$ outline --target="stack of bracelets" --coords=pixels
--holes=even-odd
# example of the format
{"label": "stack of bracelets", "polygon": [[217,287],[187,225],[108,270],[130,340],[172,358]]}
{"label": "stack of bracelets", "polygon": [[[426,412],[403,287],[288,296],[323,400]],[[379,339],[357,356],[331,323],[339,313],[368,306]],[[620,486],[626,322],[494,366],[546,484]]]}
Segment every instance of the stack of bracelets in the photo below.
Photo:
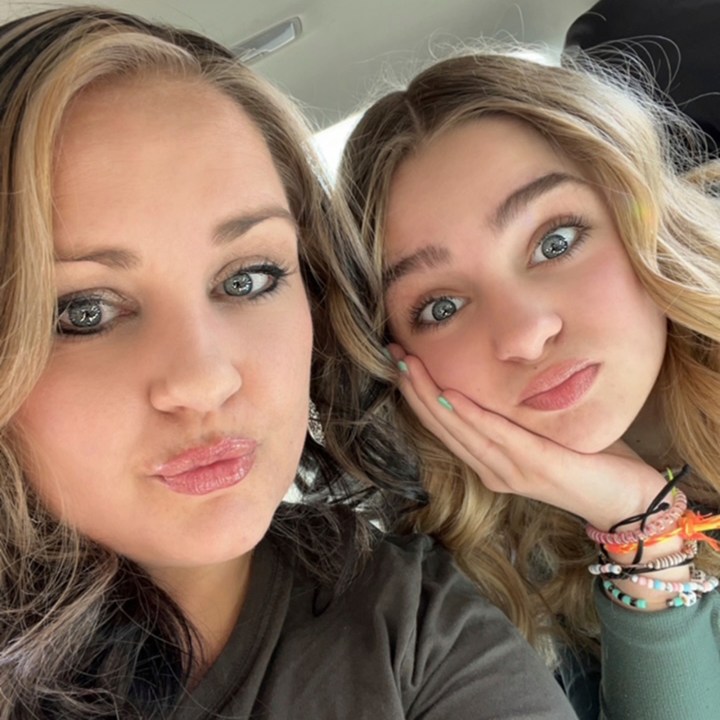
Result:
{"label": "stack of bracelets", "polygon": [[[716,542],[701,531],[716,528],[720,525],[720,517],[707,517],[699,515],[687,509],[687,496],[675,486],[688,472],[687,464],[676,476],[669,470],[665,473],[668,484],[650,505],[645,513],[623,520],[604,532],[588,524],[586,530],[588,537],[600,546],[599,561],[587,567],[591,574],[601,577],[605,592],[623,605],[641,610],[648,610],[648,600],[641,598],[636,598],[620,590],[612,581],[626,580],[652,590],[678,593],[664,603],[670,608],[689,607],[697,602],[698,596],[714,590],[720,583],[717,577],[707,575],[692,565],[698,549],[698,541],[706,541],[716,547]],[[643,563],[644,548],[678,536],[685,540],[681,550]],[[655,579],[650,575],[655,572],[690,564],[690,580],[685,582],[673,582]],[[607,553],[625,554],[635,552],[630,564],[619,564],[611,559]],[[639,522],[640,526],[635,530],[617,531],[623,526]],[[664,500],[669,494],[671,502]]]}

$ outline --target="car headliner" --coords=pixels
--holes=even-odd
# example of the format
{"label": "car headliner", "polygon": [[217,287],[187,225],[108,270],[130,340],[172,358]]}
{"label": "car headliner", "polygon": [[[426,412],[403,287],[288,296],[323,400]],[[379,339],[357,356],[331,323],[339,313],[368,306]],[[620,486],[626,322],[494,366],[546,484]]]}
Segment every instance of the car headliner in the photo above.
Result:
{"label": "car headliner", "polygon": [[[233,47],[286,20],[299,17],[302,28],[297,39],[279,50],[253,61],[254,67],[299,101],[317,128],[327,127],[366,105],[384,75],[407,76],[449,47],[487,37],[513,38],[528,43],[541,43],[555,51],[560,47],[569,24],[592,5],[595,0],[211,0],[205,3],[194,0],[116,0],[97,3],[202,32],[227,45]],[[0,0],[0,22],[31,12],[70,3]]]}

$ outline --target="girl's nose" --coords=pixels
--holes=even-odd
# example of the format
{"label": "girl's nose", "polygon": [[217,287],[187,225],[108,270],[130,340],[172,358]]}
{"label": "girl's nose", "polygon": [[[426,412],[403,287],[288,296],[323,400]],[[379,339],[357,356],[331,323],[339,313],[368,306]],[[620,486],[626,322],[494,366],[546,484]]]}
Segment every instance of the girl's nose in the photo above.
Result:
{"label": "girl's nose", "polygon": [[492,338],[494,353],[499,360],[511,362],[536,362],[542,358],[548,346],[561,332],[563,323],[559,314],[553,310],[544,306],[543,302],[529,298],[522,301],[515,299],[506,301],[492,311]]}

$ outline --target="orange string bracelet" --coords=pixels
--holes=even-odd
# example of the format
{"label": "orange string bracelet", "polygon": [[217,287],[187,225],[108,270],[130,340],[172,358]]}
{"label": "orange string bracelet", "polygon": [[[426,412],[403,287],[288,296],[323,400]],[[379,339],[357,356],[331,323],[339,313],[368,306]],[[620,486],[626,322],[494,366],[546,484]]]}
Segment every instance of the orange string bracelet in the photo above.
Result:
{"label": "orange string bracelet", "polygon": [[[705,533],[707,531],[720,529],[720,515],[702,515],[688,510],[680,518],[676,527],[646,540],[642,543],[645,547],[666,541],[673,537],[680,537],[685,540],[691,540],[708,543],[716,551],[720,551],[720,543]],[[605,544],[604,547],[607,552],[614,554],[624,554],[635,552],[639,546],[637,542],[621,544]]]}

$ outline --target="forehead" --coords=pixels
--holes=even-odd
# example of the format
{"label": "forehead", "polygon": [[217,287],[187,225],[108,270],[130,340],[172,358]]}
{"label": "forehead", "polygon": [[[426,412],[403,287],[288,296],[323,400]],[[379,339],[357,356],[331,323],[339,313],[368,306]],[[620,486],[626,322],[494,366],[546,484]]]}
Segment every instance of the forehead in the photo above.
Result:
{"label": "forehead", "polygon": [[141,79],[90,88],[76,98],[63,121],[57,145],[53,183],[56,217],[63,221],[56,225],[56,241],[63,239],[62,226],[72,224],[72,235],[106,235],[109,228],[125,227],[142,219],[148,227],[136,229],[151,232],[154,218],[172,219],[178,225],[213,218],[215,222],[224,220],[222,214],[238,214],[257,207],[287,205],[284,188],[264,138],[246,112],[222,92],[200,81],[153,79]]}
{"label": "forehead", "polygon": [[423,145],[400,164],[391,181],[386,218],[386,253],[392,254],[401,239],[404,247],[410,241],[431,237],[438,240],[452,226],[469,222],[475,225],[488,219],[494,210],[513,190],[549,172],[562,172],[582,177],[582,171],[527,123],[510,117],[491,117],[467,122],[447,130]]}
{"label": "forehead", "polygon": [[534,128],[523,121],[508,117],[492,117],[467,122],[444,131],[422,145],[398,166],[391,183],[390,202],[398,201],[411,193],[419,192],[428,193],[447,188],[456,192],[465,187],[482,186],[487,193],[499,184],[504,185],[526,178],[527,174],[553,166],[569,169],[574,165]]}
{"label": "forehead", "polygon": [[129,149],[140,146],[148,149],[164,140],[167,147],[176,146],[191,139],[194,134],[200,142],[202,135],[216,135],[218,141],[230,147],[233,140],[240,140],[243,146],[265,147],[264,138],[242,107],[220,91],[202,80],[142,77],[110,80],[85,89],[75,97],[67,109],[60,128],[57,146],[57,161],[61,163],[65,154],[72,153],[76,162],[93,158],[97,145],[123,144]]}

